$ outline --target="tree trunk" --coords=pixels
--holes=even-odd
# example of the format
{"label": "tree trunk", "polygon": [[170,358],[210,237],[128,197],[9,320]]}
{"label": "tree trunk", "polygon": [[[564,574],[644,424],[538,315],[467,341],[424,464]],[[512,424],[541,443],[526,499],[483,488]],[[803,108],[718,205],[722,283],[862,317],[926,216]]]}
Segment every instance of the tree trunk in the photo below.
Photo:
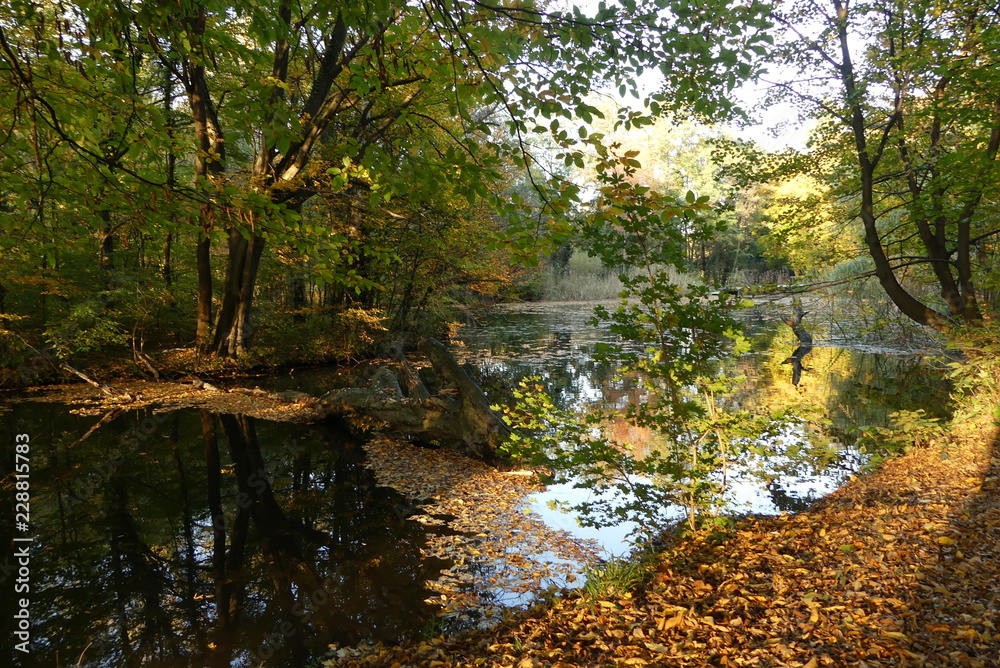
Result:
{"label": "tree trunk", "polygon": [[[174,92],[174,82],[171,69],[177,65],[173,63],[171,67],[164,67],[163,73],[164,77],[164,116],[167,126],[167,135],[170,140],[170,149],[166,156],[165,171],[167,189],[173,191],[176,185],[176,155],[174,149],[174,122],[173,105],[175,97]],[[173,237],[173,233],[169,230],[165,236],[161,274],[168,291],[172,286],[173,278],[172,273],[171,256]],[[170,215],[171,222],[176,222],[176,217],[173,211]]]}
{"label": "tree trunk", "polygon": [[899,282],[890,261],[883,248],[877,225],[877,218],[874,211],[874,199],[875,167],[878,159],[873,161],[868,149],[866,132],[867,124],[856,82],[850,48],[848,28],[848,10],[841,0],[833,0],[838,14],[838,39],[842,60],[840,67],[841,80],[846,98],[850,103],[851,116],[850,125],[854,138],[861,179],[861,200],[860,215],[865,231],[865,241],[875,265],[875,274],[886,294],[904,315],[921,324],[943,332],[948,331],[952,325],[950,319],[925,305],[908,292]]}
{"label": "tree trunk", "polygon": [[293,277],[290,283],[290,308],[295,312],[293,316],[293,322],[298,323],[304,323],[307,319],[304,311],[307,307],[306,288],[306,282],[304,278],[300,277]]}
{"label": "tree trunk", "polygon": [[[196,344],[199,351],[203,352],[207,351],[212,329],[212,276],[210,255],[211,251],[211,240],[204,231],[196,250],[196,256],[198,283],[196,325]],[[203,204],[203,209],[211,205]]]}
{"label": "tree trunk", "polygon": [[[199,215],[202,237],[198,249],[198,348],[230,359],[246,352],[250,339],[250,316],[257,274],[264,245],[264,238],[253,233],[245,240],[235,226],[229,226],[229,253],[226,279],[213,338],[211,334],[212,293],[210,255],[210,241],[213,219],[213,177],[224,173],[225,149],[222,130],[211,96],[202,58],[188,58],[183,64],[185,86],[191,111],[192,125],[198,149],[195,158],[195,184],[206,196]],[[302,103],[300,115],[302,129],[281,156],[277,150],[278,138],[273,131],[276,106],[286,97],[289,62],[293,49],[289,41],[293,3],[289,0],[281,0],[277,5],[278,22],[284,32],[273,41],[274,55],[270,93],[261,99],[263,114],[259,127],[264,128],[251,170],[251,179],[257,192],[268,196],[275,205],[299,206],[308,193],[291,203],[289,194],[275,187],[275,183],[286,184],[300,175],[324,130],[341,107],[344,92],[332,86],[346,63],[344,50],[348,32],[346,23],[340,13],[321,40],[325,47],[324,57],[315,71],[309,95]],[[205,31],[207,14],[205,5],[198,5],[184,20],[192,47],[200,46]],[[352,58],[369,38],[365,38],[349,53]],[[254,216],[250,210],[235,213]]]}
{"label": "tree trunk", "polygon": [[[844,96],[851,114],[849,123],[855,140],[862,184],[860,216],[865,227],[865,242],[875,263],[875,273],[888,297],[910,319],[943,333],[949,332],[958,322],[973,324],[982,322],[983,317],[972,275],[972,252],[971,225],[980,208],[985,189],[994,181],[987,166],[993,164],[1000,150],[1000,100],[994,101],[991,120],[980,127],[989,133],[976,146],[982,168],[963,177],[964,195],[956,199],[951,174],[941,173],[945,168],[939,157],[950,153],[940,142],[949,134],[948,121],[942,118],[939,103],[953,94],[951,86],[962,75],[960,70],[951,68],[965,58],[956,58],[939,69],[935,86],[921,105],[933,112],[929,121],[919,120],[921,138],[930,142],[923,151],[915,150],[906,133],[917,130],[906,126],[910,92],[904,89],[902,73],[895,72],[893,113],[881,124],[866,116],[865,90],[856,82],[849,42],[849,4],[843,0],[832,0],[837,16],[836,25],[841,61],[839,67]],[[894,131],[911,202],[910,219],[923,246],[923,255],[915,260],[929,265],[949,312],[943,313],[929,307],[903,288],[886,253],[879,233],[874,205],[875,170]],[[867,145],[865,131],[879,127],[881,140]],[[979,30],[970,23],[968,38]],[[964,43],[963,35],[955,35],[955,43]],[[949,238],[949,228],[954,229],[954,238]]]}
{"label": "tree trunk", "polygon": [[165,237],[162,268],[161,274],[165,284],[168,289],[172,287],[172,273],[171,256],[173,236],[172,232],[168,232]]}
{"label": "tree trunk", "polygon": [[104,273],[108,287],[110,287],[111,282],[107,275],[115,270],[114,252],[115,248],[114,237],[114,229],[110,212],[103,210],[98,212],[98,215],[104,223],[104,230],[103,230],[99,256],[99,267]]}
{"label": "tree trunk", "polygon": [[235,229],[231,229],[226,280],[212,347],[214,353],[223,357],[234,358],[245,353],[249,344],[251,333],[251,310],[258,271],[265,243],[262,237],[255,235],[248,239]]}
{"label": "tree trunk", "polygon": [[[196,345],[201,352],[208,348],[211,333],[212,291],[211,260],[211,235],[215,214],[212,201],[213,193],[212,178],[224,172],[225,146],[222,132],[209,90],[203,61],[190,58],[183,63],[184,83],[192,118],[192,124],[197,147],[194,162],[194,180],[196,189],[200,190],[204,199],[199,209],[198,222],[200,233],[197,249],[198,293]],[[187,19],[188,33],[193,45],[201,43],[206,27],[206,8],[201,4]]]}

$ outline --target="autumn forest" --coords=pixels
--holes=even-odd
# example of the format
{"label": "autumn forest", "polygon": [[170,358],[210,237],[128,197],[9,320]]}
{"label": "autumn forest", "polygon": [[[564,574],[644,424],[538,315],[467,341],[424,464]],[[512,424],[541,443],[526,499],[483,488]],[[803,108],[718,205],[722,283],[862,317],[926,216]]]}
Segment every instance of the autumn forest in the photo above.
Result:
{"label": "autumn forest", "polygon": [[[412,666],[992,666],[1000,649],[996,429],[1000,399],[1000,11],[995,2],[931,0],[600,0],[247,0],[8,0],[0,10],[0,446],[5,457],[2,583],[26,595],[3,608],[15,665]],[[630,553],[611,556],[531,515],[530,495],[564,487],[587,491],[584,500],[554,501],[586,528],[627,527]],[[826,495],[785,487],[773,465],[844,469]],[[778,506],[735,510],[734,489],[752,479]],[[59,587],[82,590],[95,609],[63,602]],[[540,323],[547,329],[525,344],[512,329]],[[882,401],[873,417],[854,417],[853,404]],[[533,575],[502,586],[504,567]],[[838,386],[836,401],[815,390],[819,382]]]}

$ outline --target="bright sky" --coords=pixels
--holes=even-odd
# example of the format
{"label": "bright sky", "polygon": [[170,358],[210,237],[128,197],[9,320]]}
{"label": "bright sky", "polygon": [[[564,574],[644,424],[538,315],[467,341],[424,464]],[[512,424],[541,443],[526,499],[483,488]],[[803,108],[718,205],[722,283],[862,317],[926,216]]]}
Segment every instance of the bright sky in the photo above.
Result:
{"label": "bright sky", "polygon": [[[809,124],[800,120],[796,109],[791,104],[779,104],[762,111],[752,112],[759,117],[759,122],[749,127],[743,128],[730,126],[734,135],[741,138],[755,141],[764,148],[777,151],[787,148],[805,149],[809,134]],[[766,88],[765,84],[748,83],[736,91],[736,97],[746,109],[751,109],[763,96]],[[640,94],[646,95],[656,91],[662,81],[662,75],[655,71],[648,71],[640,80]],[[629,96],[623,100],[614,89],[606,92],[617,102],[634,107],[640,106],[642,102]]]}
{"label": "bright sky", "polygon": [[[811,123],[802,121],[798,116],[798,111],[790,104],[784,103],[775,105],[755,114],[759,119],[759,123],[746,128],[733,128],[735,134],[742,138],[752,140],[768,150],[781,150],[787,148],[804,149],[808,140]],[[765,93],[765,84],[747,83],[736,93],[746,109],[752,107]]]}
{"label": "bright sky", "polygon": [[[787,148],[805,149],[808,138],[810,125],[799,120],[796,109],[789,104],[781,104],[757,113],[761,122],[746,128],[731,127],[736,136],[756,142],[764,148],[777,151]],[[736,94],[746,109],[751,107],[764,95],[765,85],[748,83],[739,89]],[[645,95],[651,93],[658,89],[662,80],[662,74],[656,70],[647,72],[640,78],[639,85],[640,94]],[[585,13],[592,15],[596,13],[599,0],[556,0],[551,4],[555,7],[565,9],[574,5],[582,8]],[[630,97],[622,101],[615,90],[607,91],[612,98],[631,106],[639,102]],[[605,0],[609,5],[615,0]]]}

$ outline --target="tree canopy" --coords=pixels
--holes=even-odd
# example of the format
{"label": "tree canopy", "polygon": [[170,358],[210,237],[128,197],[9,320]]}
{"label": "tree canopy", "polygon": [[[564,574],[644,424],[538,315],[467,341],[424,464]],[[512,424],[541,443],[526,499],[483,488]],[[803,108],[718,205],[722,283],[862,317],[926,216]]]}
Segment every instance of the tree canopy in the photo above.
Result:
{"label": "tree canopy", "polygon": [[[609,151],[627,155],[635,187],[709,196],[720,211],[703,215],[716,222],[685,235],[688,257],[708,277],[725,282],[742,257],[762,264],[761,251],[805,274],[865,247],[885,293],[911,319],[941,330],[982,319],[984,301],[995,288],[996,157],[1000,142],[997,10],[989,3],[871,1],[785,4],[648,0],[598,4],[587,9],[526,1],[429,0],[353,3],[59,2],[8,2],[0,16],[2,227],[0,302],[5,324],[28,318],[58,350],[140,340],[145,323],[169,321],[177,343],[194,339],[201,353],[238,358],[264,323],[255,313],[256,300],[279,303],[292,324],[319,314],[361,307],[403,329],[436,299],[479,292],[488,284],[503,292],[522,279],[518,264],[567,240],[581,217],[592,215],[593,186],[566,177],[592,159],[610,166]],[[710,138],[694,125],[675,125],[673,134],[642,142],[638,156],[624,132],[656,129],[658,118],[722,121],[739,115],[733,91],[766,68],[773,99],[789,99],[818,124],[810,147],[789,157],[752,147],[749,181],[773,181],[773,187],[741,192],[708,162]],[[818,223],[829,244],[809,247]],[[595,93],[618,95],[618,105],[598,104]]]}
{"label": "tree canopy", "polygon": [[[638,126],[667,108],[688,109],[707,118],[732,112],[728,92],[750,74],[768,39],[764,3],[643,1],[599,5],[587,12],[524,1],[429,0],[420,2],[296,3],[281,1],[261,3],[191,2],[174,3],[16,2],[8,4],[0,21],[4,108],[5,227],[9,232],[32,220],[31,236],[44,246],[56,244],[64,225],[99,240],[107,263],[123,230],[158,238],[169,250],[178,235],[196,244],[198,345],[202,350],[235,357],[247,349],[261,259],[268,244],[293,247],[304,256],[324,257],[311,266],[329,280],[346,278],[353,289],[377,288],[377,281],[358,282],[358,262],[347,235],[332,233],[323,217],[306,215],[303,206],[319,195],[334,209],[363,195],[374,213],[404,199],[411,208],[439,202],[442,192],[487,206],[509,235],[526,246],[543,231],[566,231],[565,216],[579,188],[539,169],[531,137],[545,132],[568,165],[581,161],[581,145],[601,143],[601,137],[584,129],[572,136],[566,128],[601,115],[587,98],[595,88],[609,87],[638,96],[637,80],[648,71],[661,71],[666,82],[626,124]],[[213,247],[226,243],[226,265],[221,288],[214,282]],[[530,204],[509,186],[526,177],[537,194]],[[169,277],[168,250],[161,261]]]}
{"label": "tree canopy", "polygon": [[[818,124],[806,157],[796,156],[797,169],[813,175],[822,174],[844,216],[861,222],[863,240],[881,287],[902,313],[915,321],[945,332],[956,324],[982,321],[981,288],[990,283],[996,245],[997,153],[1000,145],[1000,76],[996,64],[1000,35],[1000,15],[994,2],[868,1],[792,2],[775,11],[776,41],[771,56],[775,73],[769,77],[774,98],[792,101]],[[937,297],[920,294],[919,285],[927,280],[936,285]]]}

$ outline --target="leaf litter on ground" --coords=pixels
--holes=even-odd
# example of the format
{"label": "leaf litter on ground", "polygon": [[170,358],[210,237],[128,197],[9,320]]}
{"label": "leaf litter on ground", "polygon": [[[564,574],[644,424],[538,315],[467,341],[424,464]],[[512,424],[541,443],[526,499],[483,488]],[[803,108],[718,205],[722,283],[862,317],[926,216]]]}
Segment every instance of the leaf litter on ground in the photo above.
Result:
{"label": "leaf litter on ground", "polygon": [[418,447],[401,440],[381,437],[364,445],[368,455],[367,466],[374,471],[378,482],[423,505],[424,513],[411,518],[428,526],[443,526],[448,530],[430,534],[424,556],[446,559],[454,564],[427,585],[437,595],[427,602],[440,606],[442,617],[462,622],[499,618],[507,608],[527,601],[551,587],[562,587],[588,566],[600,561],[597,545],[552,528],[527,509],[526,498],[540,489],[531,471],[504,472],[450,450]]}
{"label": "leaf litter on ground", "polygon": [[629,593],[595,602],[574,591],[504,619],[492,627],[398,645],[357,648],[325,663],[328,668],[427,666],[433,668],[468,666],[510,667],[627,666],[781,666],[809,668],[824,666],[887,666],[987,668],[1000,665],[1000,441],[995,425],[983,421],[969,424],[933,444],[886,463],[878,473],[856,478],[800,514],[739,520],[731,531],[673,537],[658,555],[650,579]]}

